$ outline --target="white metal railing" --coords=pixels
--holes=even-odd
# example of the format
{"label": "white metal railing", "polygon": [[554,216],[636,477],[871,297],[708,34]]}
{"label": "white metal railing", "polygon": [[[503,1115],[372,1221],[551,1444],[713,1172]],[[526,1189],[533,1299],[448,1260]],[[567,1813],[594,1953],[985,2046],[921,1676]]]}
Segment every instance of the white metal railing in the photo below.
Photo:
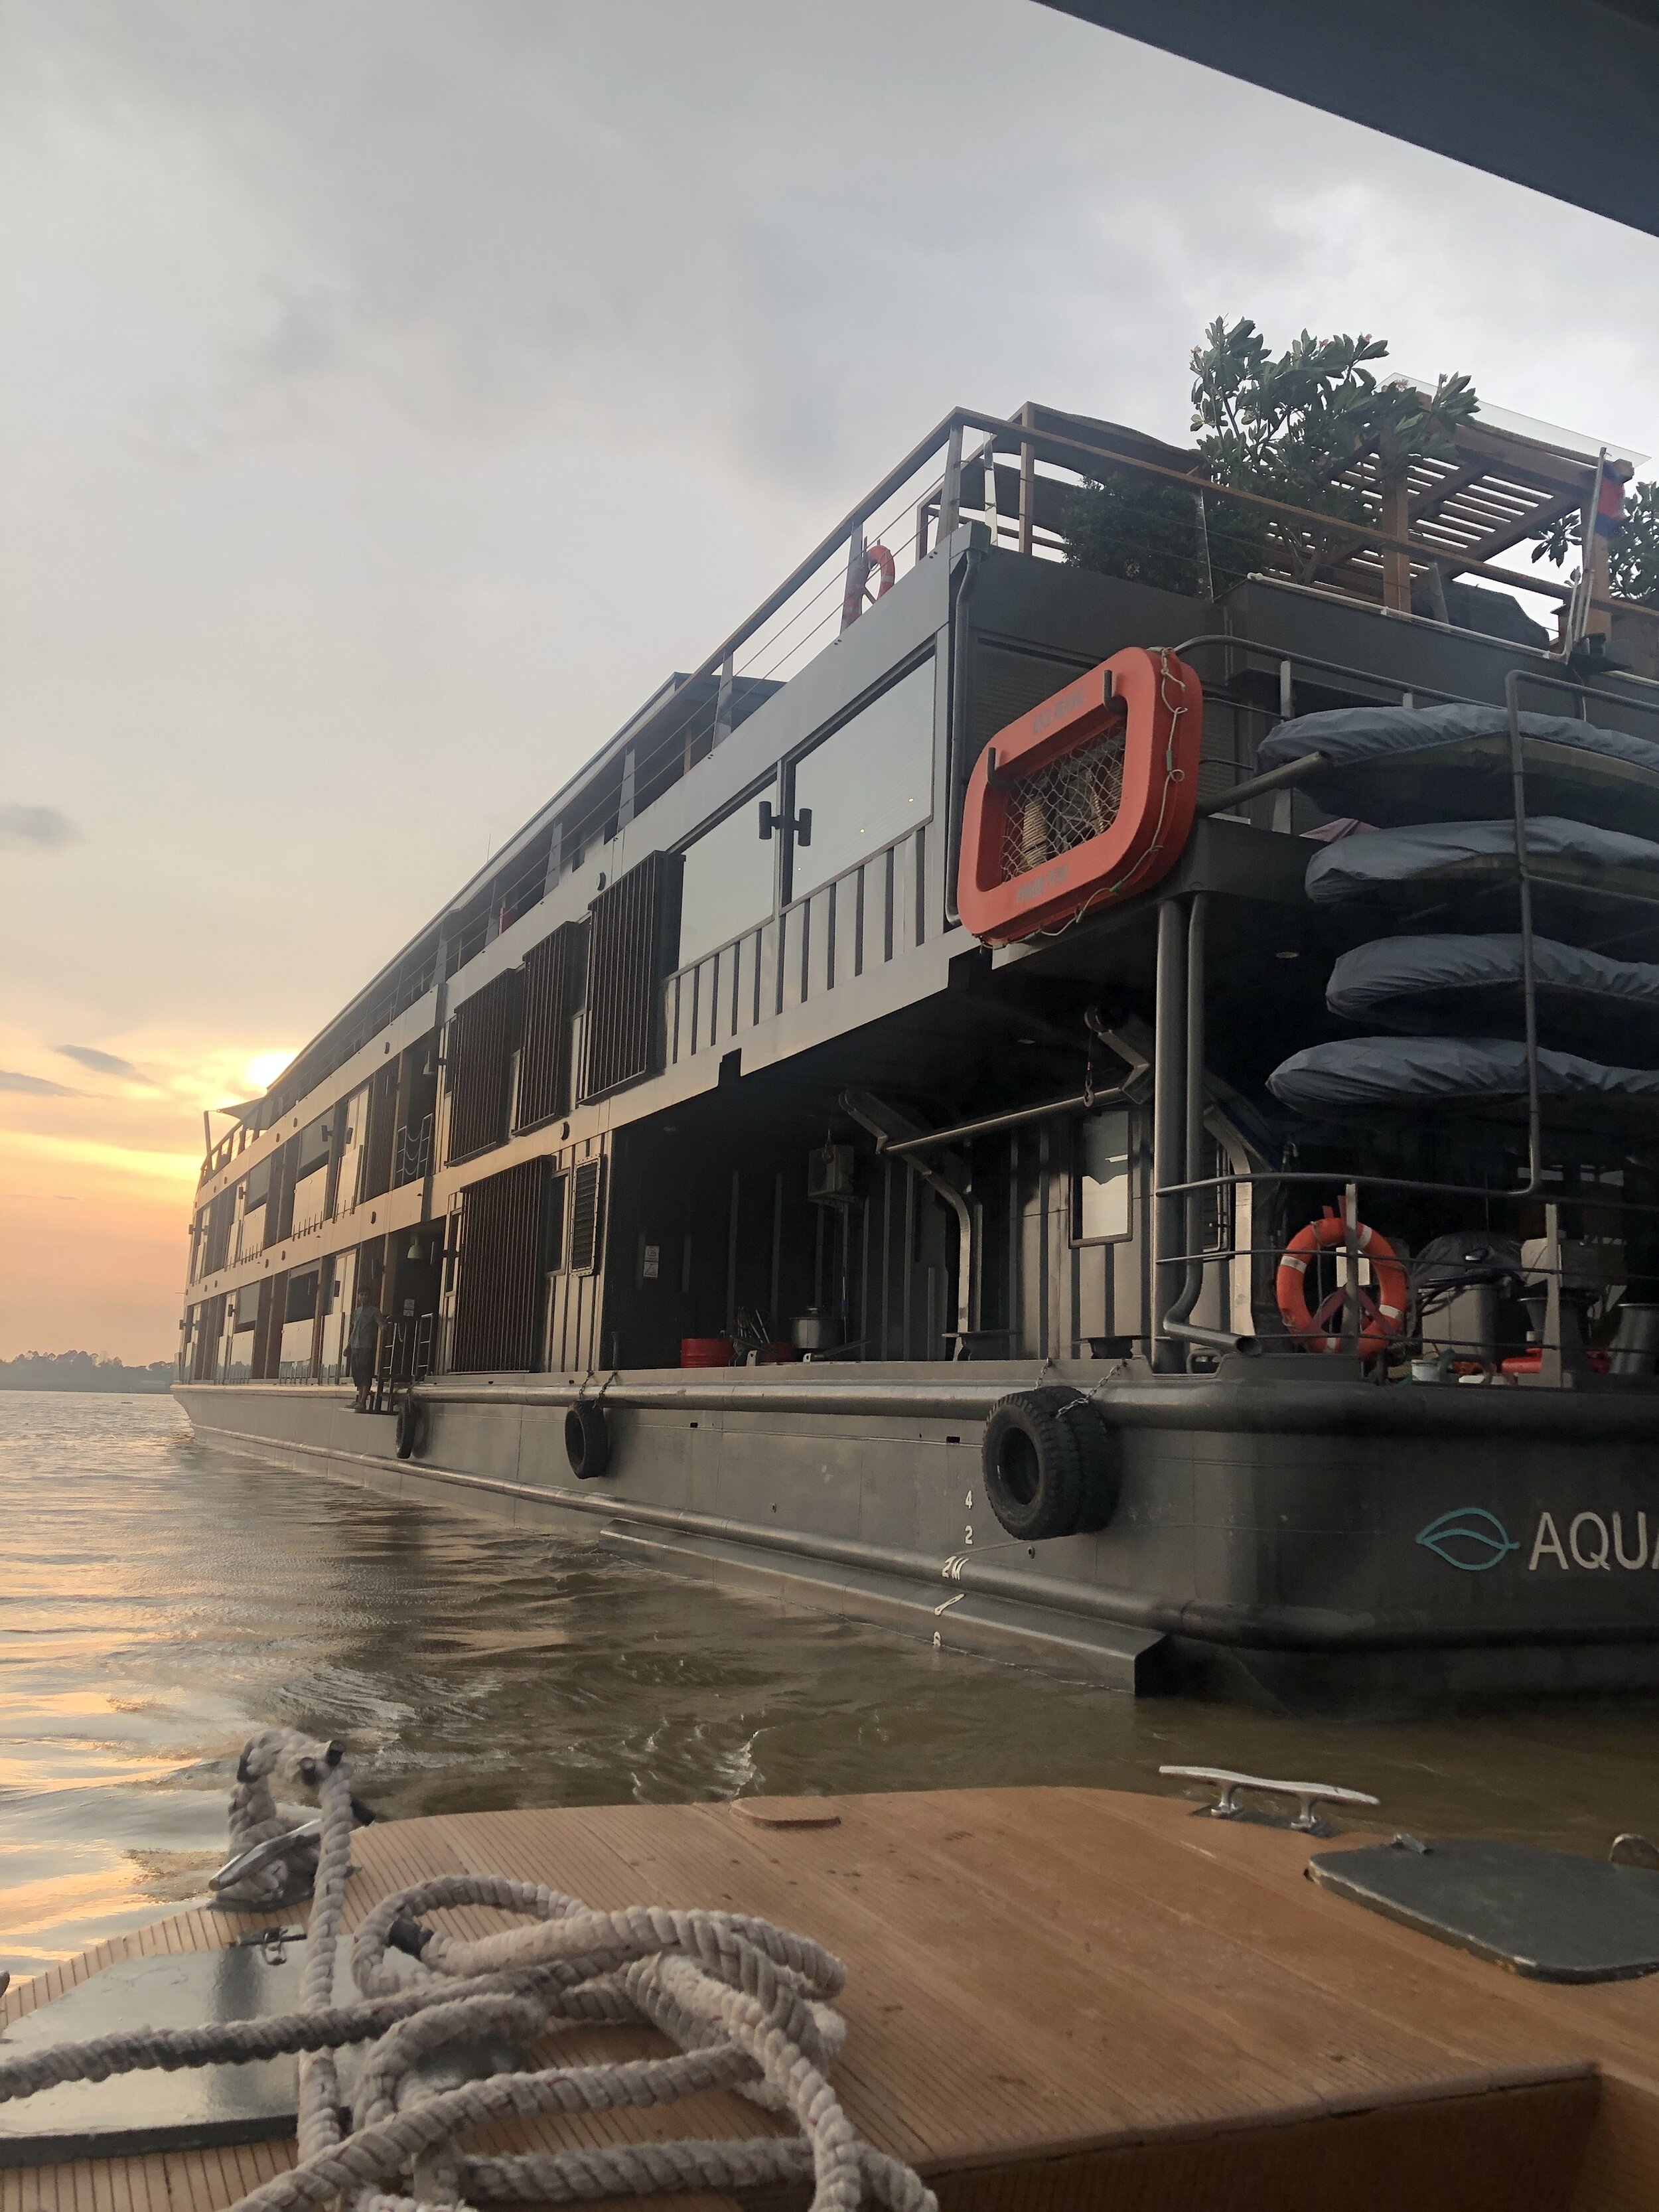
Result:
{"label": "white metal railing", "polygon": [[677,971],[664,985],[665,1060],[670,1067],[701,1052],[726,1050],[743,1032],[912,951],[925,941],[928,930],[927,873],[932,823],[921,823],[774,916]]}

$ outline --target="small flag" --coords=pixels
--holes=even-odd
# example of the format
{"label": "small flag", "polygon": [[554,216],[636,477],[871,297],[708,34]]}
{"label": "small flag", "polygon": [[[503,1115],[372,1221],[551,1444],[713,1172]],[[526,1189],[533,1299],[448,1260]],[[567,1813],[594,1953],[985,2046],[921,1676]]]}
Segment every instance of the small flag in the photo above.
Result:
{"label": "small flag", "polygon": [[1615,538],[1621,534],[1624,526],[1624,505],[1625,479],[1610,467],[1601,476],[1595,526],[1596,534],[1608,538]]}

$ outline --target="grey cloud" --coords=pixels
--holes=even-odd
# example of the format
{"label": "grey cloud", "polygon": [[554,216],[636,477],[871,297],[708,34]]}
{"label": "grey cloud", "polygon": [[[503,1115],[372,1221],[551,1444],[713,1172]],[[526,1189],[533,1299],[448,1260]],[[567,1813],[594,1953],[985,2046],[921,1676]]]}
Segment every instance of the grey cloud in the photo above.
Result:
{"label": "grey cloud", "polygon": [[0,803],[0,850],[57,850],[79,839],[81,832],[70,818],[55,808]]}
{"label": "grey cloud", "polygon": [[[1211,316],[1252,313],[1280,346],[1301,327],[1380,331],[1406,366],[1468,369],[1490,400],[1653,447],[1659,245],[1017,0],[614,0],[587,7],[497,0],[0,0],[0,250],[28,275],[9,317],[0,471],[36,524],[7,594],[13,791],[98,793],[100,881],[74,902],[22,901],[5,949],[14,970],[57,994],[54,1033],[132,1034],[146,1021],[309,1035],[483,853],[486,832],[526,816],[673,665],[690,666],[953,400],[1008,408],[1028,396],[1185,437],[1188,349]],[[377,837],[398,865],[363,867]]]}
{"label": "grey cloud", "polygon": [[42,1097],[69,1097],[81,1095],[69,1087],[47,1079],[17,1072],[0,1069],[0,1092]]}
{"label": "grey cloud", "polygon": [[91,1072],[126,1079],[141,1081],[144,1079],[135,1065],[125,1058],[92,1048],[69,1045],[56,1048],[60,1055],[71,1059]]}
{"label": "grey cloud", "polygon": [[149,0],[126,10],[99,8],[40,11],[41,42],[77,94],[184,137],[222,179],[225,201],[260,234],[266,319],[225,349],[204,436],[218,442],[350,439],[391,421],[462,450],[571,431],[667,446],[715,442],[738,467],[794,489],[904,444],[955,398],[1004,406],[1036,397],[1184,431],[1186,353],[1209,315],[1247,312],[1291,328],[1318,316],[1344,207],[1374,199],[1377,254],[1443,227],[1450,166],[1018,0],[842,0],[834,8],[757,9],[750,0],[614,0],[605,9],[456,8],[447,0],[370,0],[343,12],[315,0],[220,10],[207,37],[195,0]]}

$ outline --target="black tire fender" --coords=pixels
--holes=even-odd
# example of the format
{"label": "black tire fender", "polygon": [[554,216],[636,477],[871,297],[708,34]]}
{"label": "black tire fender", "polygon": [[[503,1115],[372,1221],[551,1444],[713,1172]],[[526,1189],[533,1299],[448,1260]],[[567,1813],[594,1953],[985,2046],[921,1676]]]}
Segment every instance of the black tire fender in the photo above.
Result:
{"label": "black tire fender", "polygon": [[410,1394],[405,1394],[398,1409],[395,1434],[397,1456],[402,1460],[421,1456],[425,1451],[428,1431],[428,1413],[427,1407]]}
{"label": "black tire fender", "polygon": [[606,1474],[610,1460],[611,1443],[604,1408],[598,1401],[584,1401],[573,1405],[567,1412],[564,1427],[565,1449],[572,1474],[580,1480],[595,1479]]}
{"label": "black tire fender", "polygon": [[1108,1524],[1116,1504],[1115,1459],[1111,1432],[1097,1409],[1086,1398],[1061,1388],[1011,1394],[993,1407],[983,1435],[981,1462],[988,1500],[1000,1525],[1014,1538],[1030,1543],[1100,1528]]}
{"label": "black tire fender", "polygon": [[1077,1395],[1060,1409],[1060,1418],[1073,1431],[1084,1469],[1084,1494],[1076,1533],[1097,1533],[1110,1524],[1118,1505],[1122,1478],[1121,1433],[1109,1423],[1097,1401]]}

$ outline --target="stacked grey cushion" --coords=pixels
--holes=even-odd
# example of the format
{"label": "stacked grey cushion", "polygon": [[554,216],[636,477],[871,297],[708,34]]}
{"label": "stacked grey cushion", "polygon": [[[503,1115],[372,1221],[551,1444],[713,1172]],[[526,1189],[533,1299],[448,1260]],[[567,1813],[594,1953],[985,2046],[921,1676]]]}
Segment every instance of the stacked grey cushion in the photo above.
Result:
{"label": "stacked grey cushion", "polygon": [[[1312,773],[1300,787],[1325,811],[1387,827],[1448,817],[1477,819],[1513,813],[1508,717],[1503,708],[1452,702],[1424,709],[1376,706],[1312,714],[1282,724],[1261,745],[1257,766],[1265,771],[1318,750],[1330,765]],[[1560,814],[1611,829],[1659,831],[1659,746],[1650,739],[1563,716],[1523,714],[1521,717],[1528,815]]]}

